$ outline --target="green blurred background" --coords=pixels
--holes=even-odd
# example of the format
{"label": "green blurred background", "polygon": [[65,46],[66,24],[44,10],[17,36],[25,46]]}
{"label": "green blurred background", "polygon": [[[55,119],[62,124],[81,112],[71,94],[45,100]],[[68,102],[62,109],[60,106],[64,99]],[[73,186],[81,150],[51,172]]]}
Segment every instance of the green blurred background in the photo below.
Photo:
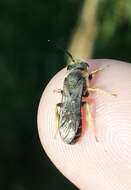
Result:
{"label": "green blurred background", "polygon": [[[66,49],[69,45],[72,32],[76,25],[80,13],[80,9],[84,1],[80,0],[0,0],[0,121],[0,190],[41,190],[45,189],[47,190],[56,189],[54,190],[64,189],[77,190],[53,165],[44,152],[41,146],[37,130],[37,109],[41,95],[45,87],[54,74],[64,67],[66,62],[64,55],[55,50],[48,44],[47,39],[52,39],[55,41],[60,43]],[[92,51],[92,58],[109,58],[118,59],[131,62],[131,55],[130,51],[131,47],[131,0],[100,0],[97,16],[97,34]]]}

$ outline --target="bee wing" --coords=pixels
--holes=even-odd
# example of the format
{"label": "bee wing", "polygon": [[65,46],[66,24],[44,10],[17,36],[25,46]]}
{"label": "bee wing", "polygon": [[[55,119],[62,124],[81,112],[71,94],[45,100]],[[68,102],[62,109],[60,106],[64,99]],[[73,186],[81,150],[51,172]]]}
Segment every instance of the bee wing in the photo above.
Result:
{"label": "bee wing", "polygon": [[81,132],[81,110],[80,112],[81,106],[81,100],[83,88],[83,85],[79,85],[69,93],[69,91],[65,93],[65,96],[63,96],[64,103],[61,114],[60,121],[60,125],[59,132],[61,137],[67,144],[71,144],[71,143],[75,142],[76,139],[80,136]]}
{"label": "bee wing", "polygon": [[79,80],[77,84],[73,90],[71,91],[71,95],[72,99],[74,99],[80,101],[81,101],[81,99],[83,91],[84,81],[83,80]]}
{"label": "bee wing", "polygon": [[67,109],[65,109],[63,115],[60,126],[59,131],[61,137],[67,144],[71,144],[76,138],[77,137],[81,136],[80,135],[81,123],[81,119],[80,106],[78,102],[76,103],[75,101],[75,106],[71,103],[65,108],[69,108]]}

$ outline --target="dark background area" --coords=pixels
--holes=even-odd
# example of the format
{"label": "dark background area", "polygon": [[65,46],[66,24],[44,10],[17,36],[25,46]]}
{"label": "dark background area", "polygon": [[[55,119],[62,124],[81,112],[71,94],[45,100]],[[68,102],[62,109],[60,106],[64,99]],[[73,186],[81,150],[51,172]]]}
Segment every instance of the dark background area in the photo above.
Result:
{"label": "dark background area", "polygon": [[[37,128],[37,111],[41,95],[45,87],[54,74],[65,66],[65,59],[64,55],[55,50],[48,44],[47,39],[52,39],[57,42],[64,44],[65,50],[68,46],[70,37],[79,15],[81,5],[83,1],[79,0],[33,0],[1,0],[0,3],[0,190],[39,190],[64,189],[77,190],[53,165],[44,152],[39,140]],[[130,48],[131,50],[131,25],[128,15],[124,16],[119,19],[114,20],[115,10],[113,6],[115,1],[112,0],[105,3],[99,8],[98,21],[99,28],[93,52],[93,58],[107,58],[118,59],[130,62],[131,58]]]}

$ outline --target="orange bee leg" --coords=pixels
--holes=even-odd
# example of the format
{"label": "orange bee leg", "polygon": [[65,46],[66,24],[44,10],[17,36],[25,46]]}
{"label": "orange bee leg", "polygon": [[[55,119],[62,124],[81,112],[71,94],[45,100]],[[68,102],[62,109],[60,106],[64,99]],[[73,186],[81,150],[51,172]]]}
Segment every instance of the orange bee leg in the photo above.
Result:
{"label": "orange bee leg", "polygon": [[60,111],[60,107],[62,107],[62,103],[58,103],[56,106],[55,111],[55,126],[54,133],[54,137],[55,139],[58,133],[59,127],[59,125]]}
{"label": "orange bee leg", "polygon": [[52,91],[55,93],[59,93],[63,94],[63,90],[61,89],[57,89],[56,91],[56,89]]}
{"label": "orange bee leg", "polygon": [[100,94],[113,96],[117,96],[117,94],[115,93],[106,91],[99,88],[93,87],[92,88],[88,88],[88,91],[93,92],[99,93]]}
{"label": "orange bee leg", "polygon": [[86,111],[86,126],[90,127],[89,128],[89,129],[93,129],[93,132],[95,136],[96,141],[98,142],[98,139],[96,134],[96,130],[93,117],[92,116],[91,108],[90,104],[92,104],[93,100],[88,97],[82,97],[82,104],[85,105]]}

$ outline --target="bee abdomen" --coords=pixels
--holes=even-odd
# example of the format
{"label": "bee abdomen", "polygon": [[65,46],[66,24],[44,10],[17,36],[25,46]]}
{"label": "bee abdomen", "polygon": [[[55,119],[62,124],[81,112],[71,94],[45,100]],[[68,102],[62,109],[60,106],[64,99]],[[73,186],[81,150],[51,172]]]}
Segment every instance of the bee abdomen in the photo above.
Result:
{"label": "bee abdomen", "polygon": [[76,141],[77,143],[77,141],[81,135],[82,129],[82,127],[80,126],[77,131],[76,136],[75,134],[74,139],[68,144],[74,144]]}

